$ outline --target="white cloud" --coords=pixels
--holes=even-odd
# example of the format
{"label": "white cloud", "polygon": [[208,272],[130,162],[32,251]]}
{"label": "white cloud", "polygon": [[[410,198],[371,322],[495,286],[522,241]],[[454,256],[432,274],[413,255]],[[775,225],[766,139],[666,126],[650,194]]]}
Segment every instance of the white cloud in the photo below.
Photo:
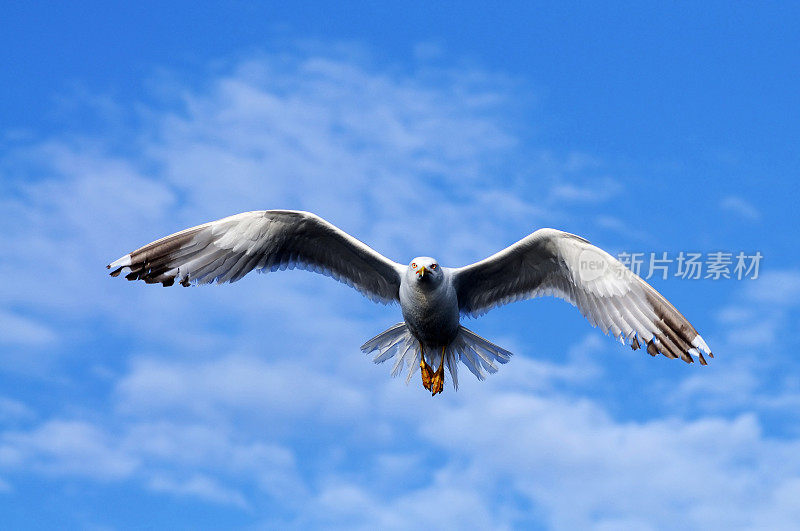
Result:
{"label": "white cloud", "polygon": [[109,480],[127,477],[139,466],[137,460],[119,450],[109,436],[96,426],[82,421],[64,420],[48,421],[29,431],[11,431],[3,433],[0,437],[0,465],[12,469],[27,468],[58,476],[81,476],[102,480]]}
{"label": "white cloud", "polygon": [[180,496],[191,496],[217,503],[230,504],[246,509],[248,505],[242,494],[234,490],[226,488],[218,484],[214,479],[200,475],[194,475],[188,478],[180,480],[162,476],[157,476],[151,479],[148,486],[151,490],[158,492],[164,492]]}
{"label": "white cloud", "polygon": [[247,440],[246,434],[233,432],[222,423],[189,424],[163,421],[143,423],[129,418],[120,429],[113,430],[82,420],[53,419],[26,430],[6,431],[0,435],[0,468],[15,473],[34,472],[58,478],[87,478],[104,482],[135,480],[148,489],[248,508],[249,504],[239,490],[227,485],[243,485],[255,488],[289,505],[296,506],[296,499],[306,494],[306,488],[298,475],[293,454],[282,446],[257,440]]}
{"label": "white cloud", "polygon": [[738,196],[727,196],[721,201],[720,206],[722,209],[732,213],[747,221],[755,222],[761,220],[761,214],[757,208],[750,202]]}
{"label": "white cloud", "polygon": [[[149,360],[134,364],[118,388],[124,426],[114,435],[78,421],[50,421],[26,433],[15,432],[1,436],[0,465],[12,472],[27,468],[49,474],[116,479],[137,478],[146,489],[256,510],[258,495],[247,494],[255,488],[282,502],[287,514],[276,515],[265,525],[282,525],[397,529],[420,524],[441,506],[441,528],[518,527],[535,513],[537,521],[555,529],[631,527],[661,529],[676,525],[707,528],[790,525],[795,511],[791,496],[800,478],[800,439],[768,437],[754,414],[686,420],[678,417],[637,421],[616,420],[599,401],[578,397],[554,384],[560,381],[581,382],[597,376],[585,366],[597,342],[588,340],[576,346],[566,366],[517,358],[515,367],[438,402],[381,376],[369,389],[370,407],[355,407],[356,416],[369,421],[364,426],[347,411],[331,413],[331,409],[347,409],[348,388],[335,388],[343,373],[335,371],[324,384],[309,382],[330,400],[330,409],[314,396],[297,395],[299,406],[282,401],[270,388],[285,374],[270,364],[231,356],[197,364]],[[302,475],[295,456],[281,441],[308,434],[309,426],[333,454],[305,455]],[[323,431],[332,418],[352,419],[337,432],[342,442],[333,442]],[[165,376],[151,385],[137,385],[156,373]],[[385,424],[391,426],[387,439],[381,434]],[[360,464],[353,469],[348,463],[353,458]],[[361,441],[346,432],[353,428]],[[98,468],[117,472],[98,474]]]}
{"label": "white cloud", "polygon": [[368,405],[367,397],[347,386],[337,379],[296,362],[270,363],[257,359],[233,356],[201,362],[175,362],[144,360],[135,363],[131,372],[119,382],[120,407],[124,412],[151,415],[162,412],[178,412],[182,415],[205,416],[253,415],[279,419],[316,412],[321,419],[336,422],[352,421],[363,415]]}
{"label": "white cloud", "polygon": [[746,298],[753,302],[767,304],[773,306],[800,306],[800,272],[795,270],[773,270],[760,275],[758,279],[748,282],[744,294]]}
{"label": "white cloud", "polygon": [[777,344],[782,334],[786,335],[791,315],[800,304],[800,272],[793,270],[771,270],[760,274],[758,279],[746,281],[735,301],[720,311],[717,318],[727,327],[727,342],[732,346],[757,347]]}
{"label": "white cloud", "polygon": [[[692,375],[681,382],[677,389],[675,402],[687,401],[699,406],[700,410],[731,413],[742,410],[759,412],[793,434],[797,431],[792,428],[798,418],[797,401],[799,385],[793,376],[800,367],[795,357],[786,356],[786,348],[791,349],[794,342],[792,328],[796,319],[800,289],[800,274],[794,270],[771,270],[762,273],[758,279],[744,281],[727,305],[717,311],[717,319],[721,326],[714,348],[717,355],[714,372],[705,371]],[[775,420],[776,413],[780,413],[780,422]]]}
{"label": "white cloud", "polygon": [[624,235],[628,239],[633,239],[649,243],[653,241],[652,236],[645,231],[635,228],[631,224],[627,223],[618,217],[607,215],[600,215],[595,220],[596,225],[603,228],[618,234]]}
{"label": "white cloud", "polygon": [[[588,528],[600,523],[628,521],[655,528],[689,527],[693,528],[758,527],[761,513],[766,514],[773,498],[782,498],[782,492],[800,478],[800,440],[783,441],[764,437],[756,418],[748,414],[729,420],[711,418],[688,421],[668,419],[636,423],[615,421],[595,403],[554,396],[536,396],[501,393],[449,410],[424,427],[423,432],[431,444],[443,447],[452,458],[453,484],[483,484],[487,490],[500,488],[526,497],[544,512],[551,527],[559,529]],[[792,512],[770,515],[784,526],[791,525]]]}
{"label": "white cloud", "polygon": [[35,416],[32,410],[27,406],[23,402],[6,397],[0,396],[0,421],[10,424],[11,422],[21,420],[27,420]]}
{"label": "white cloud", "polygon": [[584,184],[564,183],[555,185],[551,190],[551,195],[555,201],[564,202],[587,203],[597,203],[604,202],[617,195],[623,190],[623,186],[617,181],[606,177],[607,178],[598,178]]}
{"label": "white cloud", "polygon": [[334,482],[324,486],[317,497],[311,500],[306,512],[294,523],[298,528],[317,527],[341,529],[405,529],[430,526],[440,529],[505,529],[510,528],[495,519],[485,501],[476,490],[456,483],[455,478],[443,477],[434,484],[400,497],[388,503],[360,485]]}
{"label": "white cloud", "polygon": [[43,325],[31,319],[0,310],[0,340],[0,344],[12,345],[43,346],[51,343],[56,340],[56,336],[55,332]]}

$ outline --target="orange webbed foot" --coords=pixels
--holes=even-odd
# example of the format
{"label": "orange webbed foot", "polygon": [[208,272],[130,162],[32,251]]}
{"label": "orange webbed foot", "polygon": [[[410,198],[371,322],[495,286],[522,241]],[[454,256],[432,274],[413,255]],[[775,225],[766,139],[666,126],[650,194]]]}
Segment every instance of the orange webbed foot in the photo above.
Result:
{"label": "orange webbed foot", "polygon": [[436,372],[432,375],[431,384],[430,390],[433,396],[442,392],[443,391],[445,378],[444,371],[445,348],[443,346],[442,353],[442,359],[439,367]]}
{"label": "orange webbed foot", "polygon": [[432,382],[434,374],[431,366],[427,364],[424,358],[424,354],[423,354],[420,362],[421,376],[423,385],[426,390],[431,391]]}

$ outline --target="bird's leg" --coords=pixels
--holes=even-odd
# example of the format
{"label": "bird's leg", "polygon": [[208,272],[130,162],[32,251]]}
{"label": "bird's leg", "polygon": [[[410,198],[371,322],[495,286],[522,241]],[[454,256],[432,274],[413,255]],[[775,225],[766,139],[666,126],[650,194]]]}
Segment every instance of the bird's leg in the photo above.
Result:
{"label": "bird's leg", "polygon": [[445,375],[444,377],[445,354],[446,347],[442,347],[442,352],[440,365],[436,372],[433,375],[431,383],[431,391],[433,396],[443,391],[444,383]]}
{"label": "bird's leg", "polygon": [[425,389],[431,391],[431,384],[433,373],[431,366],[427,364],[425,360],[424,349],[422,344],[420,341],[420,350],[421,358],[420,365],[422,382]]}

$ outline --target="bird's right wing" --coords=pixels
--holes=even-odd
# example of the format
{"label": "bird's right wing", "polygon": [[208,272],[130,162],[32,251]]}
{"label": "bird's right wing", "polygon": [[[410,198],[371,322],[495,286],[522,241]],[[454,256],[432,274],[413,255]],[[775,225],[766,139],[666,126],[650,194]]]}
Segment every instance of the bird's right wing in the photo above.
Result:
{"label": "bird's right wing", "polygon": [[400,277],[403,266],[390,260],[355,238],[314,214],[298,211],[269,210],[242,213],[181,231],[146,245],[108,265],[114,277],[125,271],[127,280],[138,280],[170,286],[177,280],[186,287],[191,283],[234,282],[253,270],[271,271],[296,268],[308,270],[324,274],[353,287],[374,301],[388,303],[398,300]]}
{"label": "bird's right wing", "polygon": [[496,306],[519,300],[548,295],[559,297],[575,305],[591,323],[623,341],[628,341],[634,349],[644,346],[649,354],[661,354],[691,362],[694,355],[705,365],[704,352],[713,358],[706,343],[684,316],[655,289],[609,254],[580,237],[553,229],[541,229],[487,259],[452,271],[461,313],[479,315]]}

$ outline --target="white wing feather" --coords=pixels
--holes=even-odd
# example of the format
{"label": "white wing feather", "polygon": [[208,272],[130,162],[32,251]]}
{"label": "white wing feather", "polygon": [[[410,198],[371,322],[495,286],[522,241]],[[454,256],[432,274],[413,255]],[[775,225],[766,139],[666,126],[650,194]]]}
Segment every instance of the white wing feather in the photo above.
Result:
{"label": "white wing feather", "polygon": [[509,247],[482,261],[453,271],[461,313],[478,316],[497,306],[518,300],[550,295],[566,300],[576,307],[595,326],[625,342],[629,342],[634,350],[643,345],[652,356],[658,353],[691,362],[693,356],[706,363],[703,353],[713,356],[705,342],[684,316],[651,286],[606,252],[575,235],[552,229],[541,229]]}
{"label": "white wing feather", "polygon": [[242,213],[184,230],[151,243],[109,264],[112,277],[126,271],[126,278],[170,286],[177,280],[185,286],[193,283],[234,282],[253,270],[271,271],[298,268],[325,274],[351,286],[373,300],[386,303],[398,300],[400,273],[404,267],[388,259],[365,244],[314,214],[298,211],[269,210]]}

